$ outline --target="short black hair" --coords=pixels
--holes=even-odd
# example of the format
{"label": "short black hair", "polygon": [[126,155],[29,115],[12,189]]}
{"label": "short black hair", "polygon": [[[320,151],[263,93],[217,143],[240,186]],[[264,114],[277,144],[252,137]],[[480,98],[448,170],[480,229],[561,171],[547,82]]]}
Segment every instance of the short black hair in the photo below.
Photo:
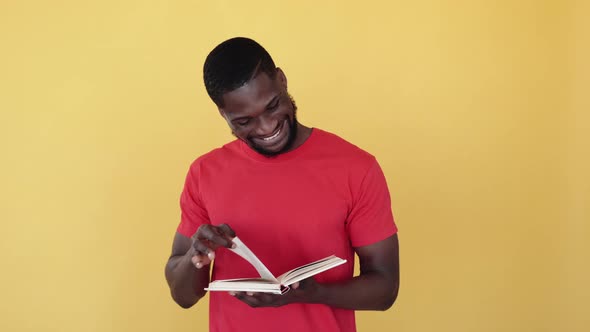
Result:
{"label": "short black hair", "polygon": [[237,37],[225,41],[218,45],[210,52],[205,61],[203,71],[204,81],[207,92],[215,104],[219,107],[223,107],[223,94],[237,89],[245,84],[259,73],[262,72],[266,73],[270,78],[275,79],[276,67],[271,56],[262,46],[252,39],[241,37]]}

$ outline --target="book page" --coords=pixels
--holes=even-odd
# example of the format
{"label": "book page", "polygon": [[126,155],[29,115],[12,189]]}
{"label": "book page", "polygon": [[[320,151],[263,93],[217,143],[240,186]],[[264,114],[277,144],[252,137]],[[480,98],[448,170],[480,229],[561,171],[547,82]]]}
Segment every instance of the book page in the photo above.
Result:
{"label": "book page", "polygon": [[288,278],[293,275],[295,275],[306,272],[310,270],[316,269],[318,267],[324,264],[330,264],[329,260],[334,258],[337,256],[332,255],[319,260],[301,266],[291,270],[277,277],[278,281],[282,281]]}
{"label": "book page", "polygon": [[204,290],[213,291],[226,291],[249,292],[256,292],[271,293],[279,295],[286,292],[279,284],[266,284],[252,283],[246,282],[241,284],[239,283],[227,283],[223,282],[219,283],[213,282]]}
{"label": "book page", "polygon": [[278,278],[282,285],[288,286],[296,282],[307,278],[325,271],[337,266],[345,263],[347,261],[335,256],[331,256],[303,266],[287,272],[279,277]]}
{"label": "book page", "polygon": [[237,278],[235,279],[230,279],[216,280],[211,282],[210,284],[240,283],[257,284],[266,284],[277,285],[276,281],[258,278]]}
{"label": "book page", "polygon": [[228,249],[230,250],[243,258],[249,262],[256,270],[263,279],[271,280],[277,283],[279,282],[276,278],[268,269],[246,245],[237,237],[236,237],[231,240],[236,245],[236,249]]}

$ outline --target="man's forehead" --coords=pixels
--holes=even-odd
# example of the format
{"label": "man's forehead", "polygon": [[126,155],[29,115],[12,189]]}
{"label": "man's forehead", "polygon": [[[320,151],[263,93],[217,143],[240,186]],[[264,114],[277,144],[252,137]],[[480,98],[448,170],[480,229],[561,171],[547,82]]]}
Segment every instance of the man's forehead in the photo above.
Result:
{"label": "man's forehead", "polygon": [[242,86],[232,91],[226,93],[222,96],[224,104],[223,110],[227,112],[232,112],[243,109],[245,107],[265,107],[280,91],[279,86],[265,74],[261,73],[251,80],[247,82]]}

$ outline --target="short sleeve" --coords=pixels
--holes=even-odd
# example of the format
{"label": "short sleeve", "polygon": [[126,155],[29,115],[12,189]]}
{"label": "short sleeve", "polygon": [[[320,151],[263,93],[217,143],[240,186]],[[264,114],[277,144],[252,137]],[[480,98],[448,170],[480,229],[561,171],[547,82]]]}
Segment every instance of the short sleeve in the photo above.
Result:
{"label": "short sleeve", "polygon": [[395,224],[391,207],[391,200],[385,177],[377,161],[373,157],[373,162],[357,188],[352,188],[353,192],[353,204],[350,212],[348,216],[346,225],[350,240],[353,247],[359,247],[369,245],[383,240],[398,232]]}
{"label": "short sleeve", "polygon": [[190,168],[186,178],[183,190],[180,198],[181,216],[181,220],[177,230],[181,234],[190,238],[202,224],[209,224],[210,222],[206,208],[204,207],[200,198],[199,183],[199,170],[198,163],[193,163]]}

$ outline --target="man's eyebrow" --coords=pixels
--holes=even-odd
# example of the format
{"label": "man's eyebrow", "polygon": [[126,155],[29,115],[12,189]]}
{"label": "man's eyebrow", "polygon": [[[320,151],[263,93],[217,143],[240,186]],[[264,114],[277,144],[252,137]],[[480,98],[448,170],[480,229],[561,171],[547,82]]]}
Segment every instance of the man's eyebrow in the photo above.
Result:
{"label": "man's eyebrow", "polygon": [[266,108],[267,109],[271,108],[271,104],[272,105],[279,99],[280,95],[281,94],[278,94],[275,96],[267,103]]}
{"label": "man's eyebrow", "polygon": [[234,122],[242,120],[250,119],[252,117],[248,116],[240,116],[242,117],[237,117],[230,120],[232,122]]}
{"label": "man's eyebrow", "polygon": [[[265,109],[270,109],[273,104],[277,102],[277,100],[281,97],[281,93],[280,93],[276,95],[266,104]],[[252,118],[251,116],[238,116],[240,117],[232,118],[230,120],[231,122],[235,122],[237,121],[244,120]]]}

